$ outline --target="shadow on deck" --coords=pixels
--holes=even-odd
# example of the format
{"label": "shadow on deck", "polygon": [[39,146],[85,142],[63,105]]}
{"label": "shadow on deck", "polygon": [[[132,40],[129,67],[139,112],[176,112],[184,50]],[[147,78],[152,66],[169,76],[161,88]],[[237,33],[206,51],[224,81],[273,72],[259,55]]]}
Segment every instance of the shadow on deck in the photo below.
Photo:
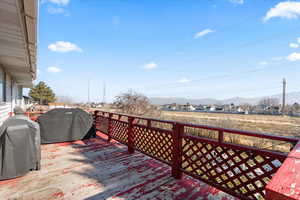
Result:
{"label": "shadow on deck", "polygon": [[0,199],[20,199],[24,200],[29,199],[86,199],[90,200],[99,199],[120,199],[124,200],[145,199],[179,199],[177,200],[207,199],[220,200],[237,199],[200,181],[184,175],[181,180],[177,180],[171,177],[170,167],[158,161],[138,152],[132,154],[128,154],[127,147],[115,141],[108,143],[102,138],[106,137],[101,135],[99,138],[82,141],[78,141],[70,143],[61,143],[45,145],[42,146],[42,167],[41,171],[34,171],[29,173],[25,176],[20,178],[4,181],[0,181]]}

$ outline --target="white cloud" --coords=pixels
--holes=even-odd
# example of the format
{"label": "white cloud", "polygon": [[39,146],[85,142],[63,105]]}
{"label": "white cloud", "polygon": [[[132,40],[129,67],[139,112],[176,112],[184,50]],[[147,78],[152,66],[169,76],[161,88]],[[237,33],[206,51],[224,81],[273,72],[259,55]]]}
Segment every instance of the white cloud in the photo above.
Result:
{"label": "white cloud", "polygon": [[269,63],[266,61],[262,61],[258,63],[261,65],[267,65]]}
{"label": "white cloud", "polygon": [[53,66],[47,68],[47,72],[56,73],[60,72],[62,70],[60,68]]}
{"label": "white cloud", "polygon": [[199,32],[194,35],[194,38],[197,39],[206,35],[210,33],[216,32],[215,31],[210,29],[206,29],[204,30]]}
{"label": "white cloud", "polygon": [[263,21],[267,21],[272,18],[278,17],[282,18],[293,19],[298,18],[298,17],[300,14],[300,2],[292,1],[284,1],[286,2],[281,2],[279,3],[274,7],[269,10],[263,19]]}
{"label": "white cloud", "polygon": [[232,3],[239,4],[243,4],[244,2],[244,0],[228,0]]}
{"label": "white cloud", "polygon": [[291,53],[288,57],[287,55],[286,59],[293,62],[296,61],[300,60],[300,53],[295,52],[293,53]]}
{"label": "white cloud", "polygon": [[82,49],[77,46],[77,45],[70,42],[62,41],[56,41],[58,42],[49,45],[48,48],[48,49],[52,51],[65,53],[68,52],[73,51],[82,52]]}
{"label": "white cloud", "polygon": [[47,1],[55,4],[64,6],[68,4],[70,1],[71,0],[49,0]]}
{"label": "white cloud", "polygon": [[44,4],[47,3],[49,4],[47,8],[47,12],[51,14],[65,14],[65,16],[69,16],[70,14],[68,10],[62,7],[66,7],[69,4],[70,0],[40,0],[40,4]]}
{"label": "white cloud", "polygon": [[182,83],[186,83],[190,82],[190,80],[186,78],[182,78],[177,82]]}
{"label": "white cloud", "polygon": [[68,12],[64,9],[60,7],[57,8],[50,6],[47,8],[48,13],[53,14],[58,14],[65,13]]}
{"label": "white cloud", "polygon": [[298,48],[299,46],[299,44],[295,43],[290,43],[289,46],[291,48]]}
{"label": "white cloud", "polygon": [[144,69],[149,70],[157,68],[157,64],[155,62],[151,62],[143,66]]}
{"label": "white cloud", "polygon": [[298,43],[300,43],[300,36],[297,40]]}

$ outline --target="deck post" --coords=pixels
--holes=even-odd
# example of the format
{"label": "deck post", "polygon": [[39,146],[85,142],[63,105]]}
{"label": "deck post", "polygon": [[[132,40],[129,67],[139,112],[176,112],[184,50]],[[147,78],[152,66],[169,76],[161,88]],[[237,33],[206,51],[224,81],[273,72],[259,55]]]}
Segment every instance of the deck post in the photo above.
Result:
{"label": "deck post", "polygon": [[173,177],[177,179],[180,179],[182,176],[182,172],[180,168],[181,167],[182,157],[182,137],[184,130],[184,125],[175,122],[173,125],[172,138],[173,142],[172,153],[172,170],[171,172]]}
{"label": "deck post", "polygon": [[151,120],[148,119],[147,122],[147,127],[150,128],[151,126]]}
{"label": "deck post", "polygon": [[222,143],[224,140],[224,135],[222,130],[219,130],[218,133],[218,139],[219,143]]}
{"label": "deck post", "polygon": [[112,128],[112,119],[111,121],[113,114],[111,113],[109,113],[108,118],[108,138],[107,142],[110,142],[112,138],[111,136],[112,130],[113,126]]}
{"label": "deck post", "polygon": [[133,130],[133,126],[134,118],[132,117],[128,117],[128,132],[127,130],[128,138],[128,152],[130,153],[134,153],[134,139]]}

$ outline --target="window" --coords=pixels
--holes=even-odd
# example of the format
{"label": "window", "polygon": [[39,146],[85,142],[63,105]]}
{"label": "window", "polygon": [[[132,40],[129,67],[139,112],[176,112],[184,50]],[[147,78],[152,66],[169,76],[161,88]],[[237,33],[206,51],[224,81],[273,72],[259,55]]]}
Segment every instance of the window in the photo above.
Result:
{"label": "window", "polygon": [[22,99],[23,97],[23,87],[22,86],[18,86],[17,91],[17,96],[18,94],[17,98],[19,99]]}

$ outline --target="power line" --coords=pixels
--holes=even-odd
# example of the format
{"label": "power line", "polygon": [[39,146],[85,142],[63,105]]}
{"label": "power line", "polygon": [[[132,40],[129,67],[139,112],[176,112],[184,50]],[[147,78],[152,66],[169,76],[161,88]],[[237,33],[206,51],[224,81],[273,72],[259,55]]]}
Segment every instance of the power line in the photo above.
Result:
{"label": "power line", "polygon": [[[280,37],[284,36],[288,33],[293,32],[297,30],[299,30],[299,28],[295,28],[284,32],[274,34],[260,38],[254,41],[246,42],[245,42],[241,44],[236,47],[235,46],[236,51],[239,51],[244,48],[247,47],[255,45],[257,45],[271,41]],[[215,57],[215,55],[221,55],[226,53],[230,53],[228,50],[220,49],[217,50],[209,53]],[[162,70],[159,71],[168,71],[172,70],[173,72],[176,71],[174,68],[166,68]],[[186,62],[193,59],[187,59]],[[184,69],[179,69],[182,70],[186,70],[186,68]],[[209,36],[212,37],[212,36],[213,35]],[[176,70],[178,71],[180,70]],[[218,32],[219,34],[219,31]]]}
{"label": "power line", "polygon": [[[270,36],[266,37],[260,39],[255,42],[248,42],[241,45],[240,44],[240,49],[245,47],[250,46],[259,42],[265,42],[269,40],[267,39],[273,39],[283,35],[283,33],[279,33],[281,34],[274,34]],[[189,83],[194,82],[196,82],[210,79],[214,78],[212,79],[226,78],[232,76],[231,74],[226,74],[224,75],[208,77],[204,77],[202,78],[189,81]],[[177,85],[181,88],[180,83],[176,82],[172,82],[174,83],[159,84],[161,85],[152,86],[148,87],[148,86],[140,88],[136,88],[139,89],[145,89],[158,88],[160,87]],[[235,75],[238,73],[238,74],[245,73],[251,73],[261,71],[266,69],[264,68],[268,68],[271,66],[267,66],[269,67],[253,69],[245,71],[234,73]],[[177,71],[173,69],[166,69],[162,71],[165,71],[172,70],[172,72]],[[216,51],[216,52],[212,54],[220,54],[220,52]],[[229,51],[223,51],[223,53],[224,53]],[[298,27],[297,29],[294,30],[298,30]],[[285,31],[284,33],[286,33]],[[185,68],[184,70],[186,70]]]}
{"label": "power line", "polygon": [[[229,30],[234,30],[234,28],[239,27],[241,27],[239,26],[246,23],[244,22],[249,20],[250,19],[254,19],[252,18],[258,17],[257,13],[253,12],[255,14],[251,15],[241,18],[239,16],[239,22],[228,25],[215,29],[217,32],[218,33],[223,33]],[[165,57],[169,55],[174,55],[174,52],[182,51],[182,48],[184,48],[193,43],[194,43],[195,39],[191,36],[191,40],[190,40],[185,44],[181,47],[178,46],[175,50],[167,54],[154,56],[150,59],[154,60],[158,59],[160,57]],[[211,35],[207,35],[206,38],[212,38],[217,36],[219,34],[209,34]],[[167,71],[172,70],[174,69],[165,69],[162,71]]]}
{"label": "power line", "polygon": [[[256,89],[258,88],[253,89],[249,88],[251,89],[246,89],[232,90],[228,90],[224,91],[224,89],[221,89],[223,93],[225,93],[229,91],[232,92],[234,92],[235,96],[238,96],[242,94],[244,95],[246,94],[250,94],[254,92],[263,91],[277,90],[279,92],[281,88],[281,87],[277,86],[279,87],[272,87],[262,88]],[[162,95],[158,95],[153,94],[151,95],[149,96],[160,96]],[[214,90],[212,91],[216,93],[219,90],[217,89],[218,90]],[[182,92],[178,92],[175,94],[182,94]],[[268,96],[267,94],[266,96]]]}
{"label": "power line", "polygon": [[279,68],[283,66],[276,66],[278,67],[270,66],[265,66],[267,67],[262,67],[248,70],[235,72],[228,74],[219,75],[215,76],[211,76],[203,77],[198,79],[194,79],[189,81],[185,84],[177,82],[168,83],[155,85],[153,86],[147,86],[139,88],[136,89],[138,90],[147,89],[154,89],[164,87],[170,87],[168,88],[177,87],[175,88],[182,87],[186,87],[186,85],[194,82],[209,81],[207,80],[221,79],[233,77],[238,75],[240,76],[244,74],[248,76],[250,72],[251,73],[260,72],[260,71],[269,70],[275,68]]}

